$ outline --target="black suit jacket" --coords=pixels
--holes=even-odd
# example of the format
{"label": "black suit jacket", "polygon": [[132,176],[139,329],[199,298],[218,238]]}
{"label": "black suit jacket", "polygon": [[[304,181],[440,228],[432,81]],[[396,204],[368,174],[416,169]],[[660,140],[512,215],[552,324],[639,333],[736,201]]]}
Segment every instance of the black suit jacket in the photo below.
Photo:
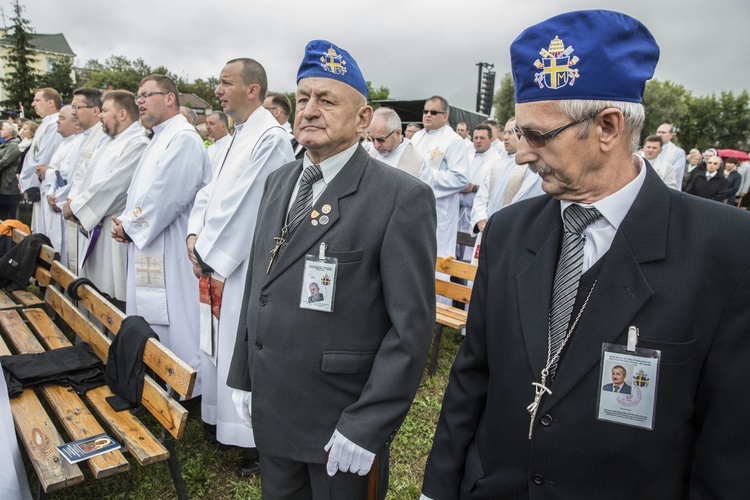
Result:
{"label": "black suit jacket", "polygon": [[[741,498],[747,495],[747,472],[750,468],[750,434],[742,416],[750,412],[750,377],[744,376],[750,353],[750,214],[667,188],[649,166],[645,183],[619,229],[599,269],[597,285],[560,362],[554,381],[538,412],[532,441],[528,439],[530,417],[526,408],[534,399],[533,381],[538,381],[547,357],[548,313],[561,233],[560,203],[546,195],[506,207],[491,218],[485,229],[477,278],[474,284],[466,337],[453,367],[424,480],[423,493],[434,499],[475,498],[555,498],[572,499],[595,498]],[[626,344],[629,325],[640,327],[639,347],[661,349],[662,359],[657,389],[656,411],[653,431],[596,420],[602,343]]]}
{"label": "black suit jacket", "polygon": [[[325,463],[324,447],[336,428],[348,439],[374,453],[382,452],[405,417],[418,386],[425,363],[435,320],[434,264],[436,253],[436,215],[434,195],[426,183],[371,158],[360,146],[315,203],[313,209],[328,216],[330,222],[313,226],[309,217],[303,220],[280,250],[267,275],[270,253],[283,225],[292,192],[302,168],[302,161],[292,162],[269,175],[259,211],[238,334],[228,380],[231,387],[252,391],[253,430],[258,449],[264,454],[312,463]],[[327,243],[326,255],[339,259],[333,313],[300,308],[305,254],[316,254],[321,243]]]}

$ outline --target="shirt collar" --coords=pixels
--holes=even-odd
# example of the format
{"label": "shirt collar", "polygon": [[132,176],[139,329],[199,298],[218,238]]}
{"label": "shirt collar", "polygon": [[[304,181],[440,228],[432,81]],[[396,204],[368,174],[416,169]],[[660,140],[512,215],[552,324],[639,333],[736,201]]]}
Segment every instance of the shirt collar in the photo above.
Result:
{"label": "shirt collar", "polygon": [[[646,173],[645,162],[640,156],[636,156],[640,162],[640,171],[636,177],[618,191],[590,205],[581,205],[588,207],[593,206],[600,212],[605,220],[617,230],[626,216],[645,181]],[[566,208],[574,202],[565,200],[561,202],[561,217]]]}
{"label": "shirt collar", "polygon": [[[323,179],[326,184],[330,183],[338,173],[352,157],[359,146],[359,142],[357,142],[349,148],[319,163],[323,175]],[[303,170],[308,166],[313,164],[306,154],[303,160]]]}

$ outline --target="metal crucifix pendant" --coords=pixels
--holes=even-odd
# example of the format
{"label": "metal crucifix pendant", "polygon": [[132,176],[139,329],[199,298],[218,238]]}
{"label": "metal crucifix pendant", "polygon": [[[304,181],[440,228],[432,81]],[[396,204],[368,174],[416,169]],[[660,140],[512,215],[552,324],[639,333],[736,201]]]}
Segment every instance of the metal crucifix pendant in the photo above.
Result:
{"label": "metal crucifix pendant", "polygon": [[546,393],[551,395],[552,391],[546,386],[546,378],[548,374],[547,368],[542,370],[540,383],[534,382],[532,384],[535,388],[535,397],[533,402],[527,406],[527,410],[530,414],[531,418],[528,437],[531,439],[538,409],[542,398]]}
{"label": "metal crucifix pendant", "polygon": [[283,236],[279,237],[273,237],[276,242],[276,246],[270,251],[271,257],[267,269],[267,274],[269,273],[273,262],[281,246],[284,244],[285,240]]}

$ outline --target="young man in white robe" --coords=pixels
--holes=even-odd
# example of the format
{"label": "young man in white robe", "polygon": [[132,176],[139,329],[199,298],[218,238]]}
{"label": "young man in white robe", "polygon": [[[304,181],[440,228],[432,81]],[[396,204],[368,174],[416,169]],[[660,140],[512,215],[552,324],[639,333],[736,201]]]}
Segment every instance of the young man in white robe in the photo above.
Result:
{"label": "young man in white robe", "polygon": [[[225,111],[235,122],[235,130],[228,148],[212,165],[214,173],[212,181],[198,193],[189,221],[186,252],[194,265],[194,272],[204,293],[201,302],[201,364],[203,391],[201,413],[209,441],[215,431],[215,438],[220,444],[237,446],[246,449],[237,471],[241,478],[259,473],[253,433],[239,417],[232,399],[232,390],[226,383],[237,331],[250,253],[249,237],[253,234],[261,197],[267,176],[276,169],[294,159],[293,151],[286,131],[263,105],[267,84],[266,73],[262,66],[252,59],[235,59],[227,63],[221,72],[216,93]],[[209,289],[214,290],[223,289],[220,298],[206,293]]]}
{"label": "young man in white robe", "polygon": [[[78,192],[78,186],[84,177],[88,163],[93,154],[106,138],[99,120],[102,103],[102,92],[98,89],[82,87],[74,90],[72,103],[71,105],[73,118],[83,130],[83,138],[78,149],[74,155],[68,172],[67,183],[55,191],[54,200],[58,208],[63,209],[69,198],[75,197]],[[79,238],[78,226],[71,218],[67,217],[67,229],[68,261],[66,266],[77,275],[80,271],[81,254],[83,249],[83,237]]]}
{"label": "young man in white robe", "polygon": [[[124,211],[117,217],[113,217],[112,235],[117,241],[128,243],[126,314],[143,316],[159,337],[161,342],[194,369],[200,371],[199,339],[199,297],[191,264],[185,252],[185,240],[189,215],[197,192],[210,181],[211,172],[203,142],[195,128],[179,112],[179,93],[173,81],[164,75],[148,75],[140,83],[136,101],[142,122],[152,127],[155,134],[141,158],[129,187]],[[200,395],[200,372],[192,396]]]}
{"label": "young man in white robe", "polygon": [[449,114],[449,106],[446,100],[436,95],[426,101],[423,116],[424,129],[415,134],[411,141],[415,148],[424,156],[418,177],[432,187],[436,199],[437,211],[437,255],[441,257],[455,256],[460,204],[460,192],[468,186],[468,152],[465,142],[448,124]]}
{"label": "young man in white robe", "polygon": [[124,208],[128,189],[137,165],[148,143],[145,130],[138,120],[139,116],[133,93],[123,90],[116,90],[105,95],[99,117],[104,133],[109,137],[94,153],[74,198],[69,198],[64,208],[65,214],[70,216],[87,233],[79,235],[83,240],[83,256],[80,267],[80,276],[90,278],[100,291],[109,295],[120,308],[124,305],[126,297],[126,281],[127,247],[113,240],[110,236],[112,228],[111,216],[120,214]]}
{"label": "young man in white robe", "polygon": [[[49,163],[56,149],[62,141],[62,137],[57,131],[57,124],[58,112],[62,105],[62,100],[58,92],[50,87],[36,90],[32,105],[38,116],[42,117],[42,121],[37,130],[27,152],[19,178],[20,191],[24,194],[24,199],[28,200],[29,189],[38,188],[41,196],[41,183],[36,171],[36,166]],[[32,217],[30,229],[34,233],[45,233],[44,219],[42,212],[42,200],[33,202]]]}

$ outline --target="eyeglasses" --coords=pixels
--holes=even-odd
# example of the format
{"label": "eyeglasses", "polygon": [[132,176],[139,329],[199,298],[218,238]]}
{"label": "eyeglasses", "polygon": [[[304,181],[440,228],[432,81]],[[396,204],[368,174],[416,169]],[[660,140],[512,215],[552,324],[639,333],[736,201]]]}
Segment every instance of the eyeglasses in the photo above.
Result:
{"label": "eyeglasses", "polygon": [[368,136],[372,142],[383,143],[392,135],[397,131],[395,130],[394,130],[388,134],[384,137],[380,138],[372,136]]}
{"label": "eyeglasses", "polygon": [[71,105],[71,109],[74,111],[78,111],[80,109],[89,108],[93,108],[97,106],[81,105]]}
{"label": "eyeglasses", "polygon": [[436,110],[430,110],[424,109],[423,112],[423,114],[429,114],[433,116],[440,114],[445,114],[445,112]]}
{"label": "eyeglasses", "polygon": [[168,92],[154,91],[147,91],[142,93],[135,96],[135,98],[136,102],[141,100],[145,100],[152,96],[153,95],[166,95],[170,93]]}
{"label": "eyeglasses", "polygon": [[571,122],[561,127],[557,128],[545,133],[537,130],[527,130],[521,129],[517,126],[513,126],[512,130],[518,141],[520,141],[522,137],[525,137],[529,146],[536,148],[540,148],[544,146],[548,140],[553,138],[568,128],[598,116],[601,111],[596,112],[596,113],[578,120]]}

